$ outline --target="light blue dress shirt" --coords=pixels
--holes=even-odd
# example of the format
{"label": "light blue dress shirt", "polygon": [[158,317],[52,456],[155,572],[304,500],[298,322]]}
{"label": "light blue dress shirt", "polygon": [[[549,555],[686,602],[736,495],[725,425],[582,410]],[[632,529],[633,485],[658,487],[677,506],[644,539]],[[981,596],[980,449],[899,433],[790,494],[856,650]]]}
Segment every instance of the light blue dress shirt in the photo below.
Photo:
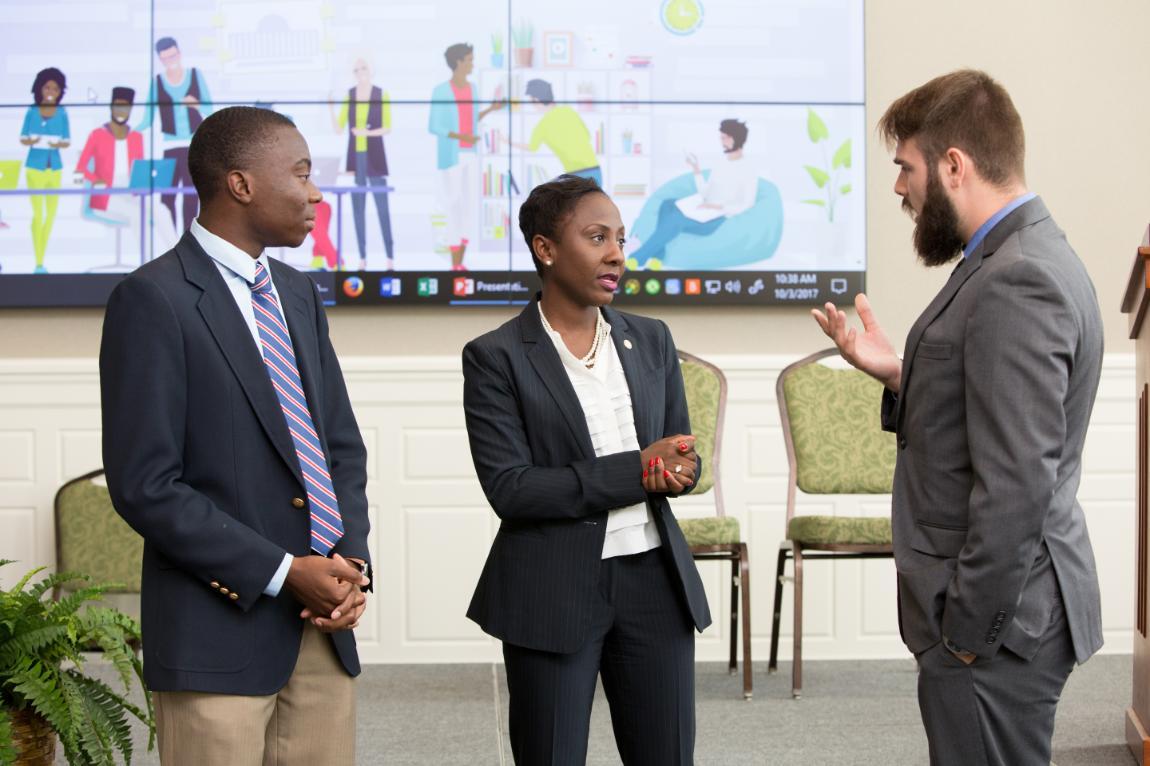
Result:
{"label": "light blue dress shirt", "polygon": [[1023,204],[1037,197],[1037,193],[1029,192],[1016,198],[1003,207],[978,228],[968,243],[964,246],[963,253],[964,258],[973,252],[991,230],[1008,215]]}

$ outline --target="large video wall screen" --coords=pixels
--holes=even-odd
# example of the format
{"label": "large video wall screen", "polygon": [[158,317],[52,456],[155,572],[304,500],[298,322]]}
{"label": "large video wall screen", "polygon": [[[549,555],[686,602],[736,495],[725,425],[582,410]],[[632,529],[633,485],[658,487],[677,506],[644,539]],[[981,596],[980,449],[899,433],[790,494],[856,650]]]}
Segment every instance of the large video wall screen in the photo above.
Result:
{"label": "large video wall screen", "polygon": [[302,246],[270,254],[312,274],[330,304],[454,304],[521,303],[538,288],[531,257],[517,227],[518,206],[534,186],[567,171],[594,178],[619,206],[627,230],[628,273],[620,286],[619,303],[730,303],[762,305],[842,301],[862,288],[865,274],[863,1],[857,0],[738,2],[731,0],[643,0],[636,2],[525,3],[518,0],[110,0],[62,5],[17,0],[5,7],[6,44],[0,52],[0,305],[100,305],[121,275],[172,248],[199,208],[186,169],[186,151],[198,121],[226,105],[259,105],[290,116],[308,141],[323,200],[315,229]]}

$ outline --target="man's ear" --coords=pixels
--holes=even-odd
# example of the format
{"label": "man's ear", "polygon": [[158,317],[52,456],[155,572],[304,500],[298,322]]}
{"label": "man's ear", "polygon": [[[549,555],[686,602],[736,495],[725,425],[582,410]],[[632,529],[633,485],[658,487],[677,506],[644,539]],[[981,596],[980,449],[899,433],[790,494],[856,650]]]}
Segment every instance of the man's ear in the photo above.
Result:
{"label": "man's ear", "polygon": [[238,170],[231,170],[227,174],[225,179],[228,193],[236,200],[242,204],[250,204],[252,197],[252,188],[251,177],[246,171]]}
{"label": "man's ear", "polygon": [[940,159],[940,176],[944,184],[950,188],[957,188],[968,179],[968,175],[973,171],[973,165],[970,157],[960,149],[953,147],[949,147]]}

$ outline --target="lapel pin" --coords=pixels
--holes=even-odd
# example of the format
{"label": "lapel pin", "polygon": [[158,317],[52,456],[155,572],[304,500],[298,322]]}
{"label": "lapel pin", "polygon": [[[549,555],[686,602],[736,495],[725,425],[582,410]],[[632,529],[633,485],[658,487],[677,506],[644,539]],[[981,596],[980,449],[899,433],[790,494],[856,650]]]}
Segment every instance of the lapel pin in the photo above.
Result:
{"label": "lapel pin", "polygon": [[632,349],[633,345],[630,339],[624,339],[623,344],[625,348],[629,350]]}

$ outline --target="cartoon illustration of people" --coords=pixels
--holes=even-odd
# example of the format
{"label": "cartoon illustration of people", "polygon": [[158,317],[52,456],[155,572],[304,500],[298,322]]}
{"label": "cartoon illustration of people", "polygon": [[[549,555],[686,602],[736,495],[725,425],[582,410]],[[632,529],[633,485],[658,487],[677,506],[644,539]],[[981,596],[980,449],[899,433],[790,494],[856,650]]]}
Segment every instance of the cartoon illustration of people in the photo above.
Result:
{"label": "cartoon illustration of people", "polygon": [[659,208],[655,230],[627,260],[628,269],[661,269],[666,245],[683,233],[706,237],[719,228],[726,219],[750,209],[755,203],[758,185],[757,172],[745,158],[743,149],[749,133],[746,124],[736,119],[726,119],[721,122],[719,130],[720,140],[726,160],[713,167],[708,178],[704,178],[698,159],[692,154],[687,154],[687,163],[692,169],[697,193],[683,198],[665,200]]}
{"label": "cartoon illustration of people", "polygon": [[[29,190],[59,189],[61,185],[63,165],[60,150],[70,146],[70,131],[67,111],[60,104],[67,87],[65,75],[54,66],[38,71],[31,89],[35,103],[27,109],[21,131],[20,143],[30,148],[25,163],[27,186]],[[41,274],[47,273],[44,263],[48,240],[54,223],[59,197],[53,194],[33,194],[31,198],[33,213],[31,230],[35,260],[34,273]]]}
{"label": "cartoon illustration of people", "polygon": [[[176,159],[172,186],[183,188],[182,194],[166,194],[161,196],[161,202],[170,210],[173,226],[178,231],[187,231],[198,210],[198,204],[187,163],[187,155],[192,135],[202,121],[212,110],[211,99],[206,82],[197,68],[185,69],[177,42],[171,37],[162,37],[155,44],[155,51],[165,71],[156,75],[149,92],[145,117],[135,130],[143,132],[152,125],[156,113],[159,113],[164,150],[162,157]],[[177,196],[182,196],[182,221],[177,220]]]}
{"label": "cartoon illustration of people", "polygon": [[512,142],[512,146],[531,152],[537,151],[541,145],[546,145],[556,156],[562,165],[564,173],[589,178],[602,188],[603,181],[602,172],[595,153],[590,132],[577,112],[569,105],[556,105],[551,84],[543,79],[531,79],[526,86],[526,95],[545,113],[532,130],[529,142],[525,144]]}
{"label": "cartoon illustration of people", "polygon": [[[143,157],[143,135],[128,126],[136,92],[131,88],[119,86],[112,89],[109,121],[90,132],[74,170],[95,187],[127,188],[130,184],[130,164]],[[126,194],[110,195],[92,194],[89,205],[91,216],[109,223],[121,224],[130,221],[135,203],[131,195]]]}
{"label": "cartoon illustration of people", "polygon": [[478,226],[478,205],[476,199],[480,189],[478,183],[477,124],[489,113],[503,106],[503,101],[497,100],[476,113],[475,87],[466,79],[474,67],[474,53],[471,44],[457,43],[448,47],[444,54],[447,65],[452,71],[451,79],[434,87],[429,119],[429,131],[437,136],[437,167],[439,171],[439,191],[447,225],[447,235],[453,271],[466,271],[463,261],[470,236],[475,236]]}
{"label": "cartoon illustration of people", "polygon": [[[337,116],[331,103],[333,124],[338,132],[348,127],[347,171],[354,172],[356,187],[383,187],[387,185],[388,167],[383,137],[391,131],[391,108],[388,93],[372,83],[372,75],[369,63],[363,58],[357,58],[352,66],[357,84],[350,88]],[[387,271],[394,269],[394,255],[388,196],[387,191],[373,191],[381,233],[387,256]],[[367,268],[366,245],[366,192],[357,191],[351,194],[356,235],[361,271]]]}

